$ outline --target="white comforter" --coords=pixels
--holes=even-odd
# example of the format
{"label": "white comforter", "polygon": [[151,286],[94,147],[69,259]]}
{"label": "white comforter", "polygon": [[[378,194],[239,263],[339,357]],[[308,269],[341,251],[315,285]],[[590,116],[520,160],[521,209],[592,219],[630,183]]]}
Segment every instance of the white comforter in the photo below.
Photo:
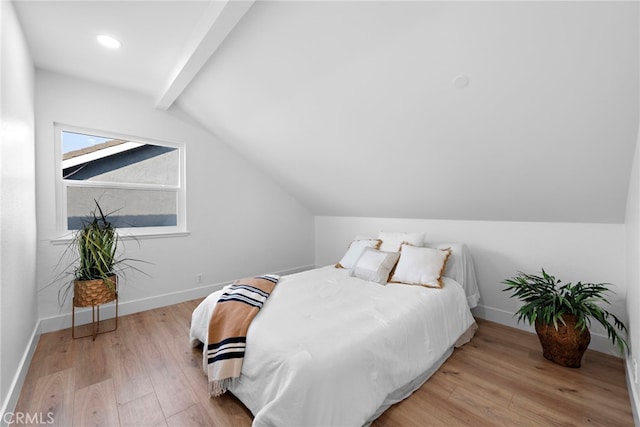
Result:
{"label": "white comforter", "polygon": [[[247,337],[247,349],[239,382],[230,389],[254,414],[253,426],[360,426],[365,424],[389,395],[426,371],[451,348],[461,335],[474,324],[464,291],[456,281],[445,277],[443,290],[398,284],[381,285],[349,276],[349,270],[325,267],[283,277],[251,325]],[[218,297],[222,291],[217,291],[205,299],[193,313],[191,329],[191,344],[206,343],[208,323]]]}

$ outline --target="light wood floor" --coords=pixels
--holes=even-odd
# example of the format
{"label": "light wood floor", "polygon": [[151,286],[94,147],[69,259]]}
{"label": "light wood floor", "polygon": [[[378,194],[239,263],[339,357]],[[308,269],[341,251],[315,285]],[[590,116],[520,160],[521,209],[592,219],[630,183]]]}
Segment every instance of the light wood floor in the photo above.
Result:
{"label": "light wood floor", "polygon": [[[214,399],[208,398],[206,378],[201,368],[201,350],[189,347],[188,334],[191,312],[199,301],[192,301],[163,308],[121,317],[118,331],[98,336],[94,343],[90,338],[72,340],[70,329],[41,335],[15,412],[51,414],[57,426],[251,426],[252,414],[230,394]],[[503,425],[510,426],[633,426],[633,421],[625,381],[623,362],[619,359],[589,350],[580,369],[563,368],[543,359],[535,335],[485,321],[479,321],[479,331],[471,342],[455,352],[434,376],[408,399],[393,406],[373,424],[378,427],[446,425],[465,426]]]}

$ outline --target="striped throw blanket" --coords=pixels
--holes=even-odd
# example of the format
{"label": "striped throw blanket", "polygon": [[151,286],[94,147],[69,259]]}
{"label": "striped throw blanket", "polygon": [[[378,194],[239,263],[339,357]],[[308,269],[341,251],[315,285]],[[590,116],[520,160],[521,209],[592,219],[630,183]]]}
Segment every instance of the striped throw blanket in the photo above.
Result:
{"label": "striped throw blanket", "polygon": [[231,285],[219,298],[210,320],[208,334],[207,357],[207,367],[210,392],[210,396],[221,396],[240,376],[245,350],[247,331],[253,319],[258,313],[280,279],[278,275],[265,275],[257,277],[238,280]]}

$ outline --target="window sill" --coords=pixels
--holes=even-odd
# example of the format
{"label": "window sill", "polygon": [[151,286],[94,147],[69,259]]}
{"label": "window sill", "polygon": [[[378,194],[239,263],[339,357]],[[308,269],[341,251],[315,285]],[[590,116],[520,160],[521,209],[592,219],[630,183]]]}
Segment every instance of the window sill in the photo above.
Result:
{"label": "window sill", "polygon": [[[169,232],[160,232],[140,233],[120,232],[119,237],[122,240],[135,240],[152,239],[165,238],[186,237],[190,235],[190,231],[173,231]],[[72,241],[73,237],[71,234],[65,236],[51,239],[50,242],[54,245],[63,245],[67,244]]]}

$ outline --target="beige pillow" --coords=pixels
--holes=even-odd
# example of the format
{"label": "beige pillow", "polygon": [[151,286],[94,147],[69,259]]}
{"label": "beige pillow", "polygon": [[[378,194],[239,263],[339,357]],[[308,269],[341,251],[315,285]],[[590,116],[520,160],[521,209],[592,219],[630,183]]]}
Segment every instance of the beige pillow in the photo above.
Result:
{"label": "beige pillow", "polygon": [[349,269],[353,267],[353,266],[360,256],[364,250],[368,247],[376,248],[377,249],[380,245],[381,241],[377,239],[367,239],[365,240],[356,240],[352,241],[347,251],[340,261],[335,267],[338,268],[345,268]]}
{"label": "beige pillow", "polygon": [[406,244],[401,245],[400,257],[392,277],[391,282],[419,285],[430,287],[441,288],[443,284],[441,278],[445,270],[447,260],[451,252],[451,249],[442,249],[423,247],[417,247]]}
{"label": "beige pillow", "polygon": [[400,254],[397,252],[385,252],[369,247],[363,250],[363,252],[356,262],[351,272],[351,275],[365,280],[376,282],[383,285],[387,283],[391,271],[398,261]]}
{"label": "beige pillow", "polygon": [[383,251],[392,252],[398,252],[402,243],[408,243],[417,246],[423,246],[424,244],[425,233],[423,232],[408,233],[402,232],[390,232],[380,231],[377,238],[382,241],[382,243],[379,249]]}

